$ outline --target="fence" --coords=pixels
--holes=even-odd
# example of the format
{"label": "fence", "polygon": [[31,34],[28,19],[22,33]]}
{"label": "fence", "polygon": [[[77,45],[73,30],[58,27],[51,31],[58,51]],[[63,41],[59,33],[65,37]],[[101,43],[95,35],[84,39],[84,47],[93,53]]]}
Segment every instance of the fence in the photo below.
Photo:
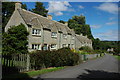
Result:
{"label": "fence", "polygon": [[2,66],[3,70],[3,75],[5,73],[6,74],[7,73],[16,71],[17,72],[22,72],[30,70],[30,59],[29,54],[20,54],[8,55],[4,54],[3,56],[2,54],[2,64],[3,68]]}
{"label": "fence", "polygon": [[[13,55],[2,55],[2,64],[3,68],[2,66],[3,70],[3,75],[5,73],[6,75],[6,71],[8,74],[9,72],[12,73],[14,71],[18,72],[22,72],[32,70],[34,69],[31,67],[30,55],[28,54],[15,54]],[[96,58],[101,56],[101,54],[92,54],[88,55],[90,54],[85,54],[83,55],[79,54],[79,57],[80,61],[83,61],[91,59]]]}

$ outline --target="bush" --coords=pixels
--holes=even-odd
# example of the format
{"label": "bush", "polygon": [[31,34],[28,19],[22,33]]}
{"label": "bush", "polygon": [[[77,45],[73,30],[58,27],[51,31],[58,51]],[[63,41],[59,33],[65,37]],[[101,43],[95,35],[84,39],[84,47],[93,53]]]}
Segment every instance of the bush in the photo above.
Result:
{"label": "bush", "polygon": [[93,50],[91,48],[87,46],[82,46],[84,47],[79,48],[79,50],[89,51]]}
{"label": "bush", "polygon": [[45,51],[37,51],[33,52],[30,54],[31,60],[31,67],[35,68],[36,69],[40,69],[44,67],[47,67],[45,68],[50,67],[55,67],[68,66],[72,66],[77,64],[79,60],[79,57],[77,53],[73,53],[69,48],[63,48],[61,49],[60,49],[56,51],[47,51],[49,50]]}

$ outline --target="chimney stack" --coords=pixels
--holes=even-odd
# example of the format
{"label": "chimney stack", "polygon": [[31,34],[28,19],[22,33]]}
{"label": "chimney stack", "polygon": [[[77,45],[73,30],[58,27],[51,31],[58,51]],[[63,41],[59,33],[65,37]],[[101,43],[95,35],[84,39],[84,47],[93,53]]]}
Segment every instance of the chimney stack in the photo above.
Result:
{"label": "chimney stack", "polygon": [[52,20],[52,15],[48,15],[47,18],[51,20]]}
{"label": "chimney stack", "polygon": [[18,2],[16,3],[15,4],[15,10],[20,9],[21,9],[21,4],[22,3]]}
{"label": "chimney stack", "polygon": [[68,22],[65,22],[65,25],[68,26]]}

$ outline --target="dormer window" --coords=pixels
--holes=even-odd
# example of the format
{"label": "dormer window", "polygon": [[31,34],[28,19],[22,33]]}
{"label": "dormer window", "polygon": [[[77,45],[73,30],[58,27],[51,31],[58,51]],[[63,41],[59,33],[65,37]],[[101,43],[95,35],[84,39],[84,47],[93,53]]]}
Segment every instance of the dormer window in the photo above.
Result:
{"label": "dormer window", "polygon": [[52,32],[51,35],[52,38],[56,38],[57,36],[57,32]]}
{"label": "dormer window", "polygon": [[41,34],[41,30],[39,29],[33,29],[32,31],[32,35],[36,35],[40,36]]}
{"label": "dormer window", "polygon": [[63,34],[63,38],[66,39],[67,39],[67,34]]}

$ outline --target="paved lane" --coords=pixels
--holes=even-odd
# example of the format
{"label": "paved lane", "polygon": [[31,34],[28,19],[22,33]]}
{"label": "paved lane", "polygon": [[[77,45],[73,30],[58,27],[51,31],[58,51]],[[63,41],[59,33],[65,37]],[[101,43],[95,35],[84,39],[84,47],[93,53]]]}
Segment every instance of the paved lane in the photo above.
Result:
{"label": "paved lane", "polygon": [[[119,73],[118,70],[118,60],[112,56],[107,54],[105,56],[94,60],[91,60],[76,66],[66,68],[58,71],[52,72],[45,74],[37,76],[37,77],[44,78],[76,78],[80,80],[85,77],[86,79],[86,77],[91,78],[112,78],[116,77],[115,78],[119,76],[118,73]],[[34,78],[36,78],[35,76]]]}

